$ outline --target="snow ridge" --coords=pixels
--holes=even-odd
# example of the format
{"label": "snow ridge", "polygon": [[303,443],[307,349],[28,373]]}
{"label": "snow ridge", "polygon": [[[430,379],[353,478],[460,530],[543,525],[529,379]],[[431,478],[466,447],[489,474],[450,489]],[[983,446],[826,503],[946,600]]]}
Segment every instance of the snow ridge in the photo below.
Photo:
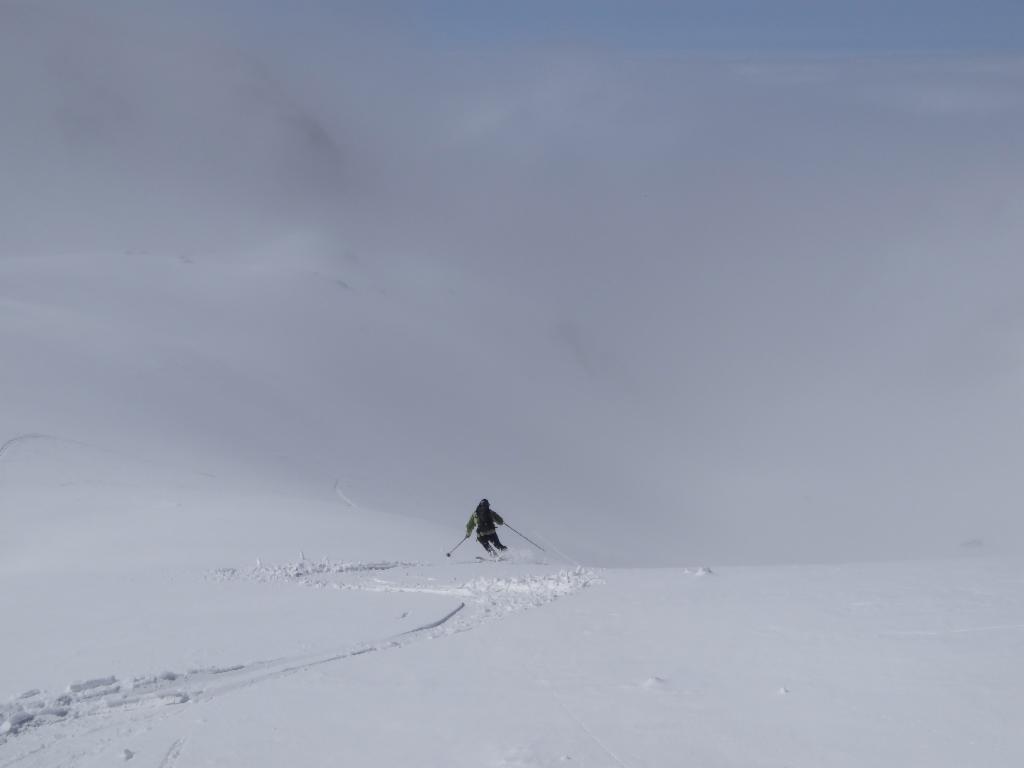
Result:
{"label": "snow ridge", "polygon": [[255,566],[248,569],[239,569],[230,567],[217,569],[208,574],[213,581],[247,580],[260,583],[281,582],[297,582],[307,585],[313,585],[316,577],[325,575],[383,571],[404,567],[413,567],[421,564],[411,562],[395,561],[360,562],[334,561],[326,559],[318,561],[309,561],[304,559],[294,563],[278,565],[266,565],[259,560]]}
{"label": "snow ridge", "polygon": [[[330,652],[190,670],[183,672],[165,671],[124,680],[110,674],[71,682],[65,691],[53,697],[38,689],[28,690],[0,706],[0,747],[19,735],[34,729],[97,718],[114,718],[112,728],[124,723],[118,712],[133,722],[166,708],[211,699],[228,692],[359,655],[402,647],[412,642],[468,631],[486,621],[543,605],[599,582],[595,572],[579,567],[547,573],[472,578],[445,584],[431,567],[397,561],[353,562],[323,560],[314,562],[305,560],[277,565],[259,563],[251,569],[221,568],[207,575],[214,581],[247,580],[259,583],[291,583],[306,587],[383,592],[416,592],[458,599],[456,606],[431,621],[392,636],[342,647]],[[401,569],[397,577],[382,579],[377,574]]]}
{"label": "snow ridge", "polygon": [[51,699],[45,699],[39,691],[27,692],[8,704],[0,706],[0,747],[10,738],[30,728],[40,727],[63,720],[75,720],[103,715],[115,710],[139,710],[211,699],[230,691],[334,661],[376,651],[399,647],[411,641],[412,636],[439,629],[463,609],[466,603],[460,603],[457,607],[436,620],[392,637],[338,650],[325,655],[305,657],[290,657],[276,660],[194,670],[184,673],[166,672],[153,676],[138,677],[123,683],[113,675],[69,684],[67,692]]}

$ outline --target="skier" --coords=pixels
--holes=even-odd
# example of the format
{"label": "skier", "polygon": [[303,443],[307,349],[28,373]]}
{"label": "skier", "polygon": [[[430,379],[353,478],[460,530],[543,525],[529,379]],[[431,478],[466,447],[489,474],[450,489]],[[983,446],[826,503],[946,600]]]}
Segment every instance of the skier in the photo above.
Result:
{"label": "skier", "polygon": [[500,551],[507,550],[506,546],[501,543],[497,536],[495,525],[503,525],[505,521],[490,506],[489,502],[486,498],[481,500],[468,522],[466,528],[466,535],[468,539],[475,527],[477,531],[477,538],[481,545],[492,555],[498,555]]}

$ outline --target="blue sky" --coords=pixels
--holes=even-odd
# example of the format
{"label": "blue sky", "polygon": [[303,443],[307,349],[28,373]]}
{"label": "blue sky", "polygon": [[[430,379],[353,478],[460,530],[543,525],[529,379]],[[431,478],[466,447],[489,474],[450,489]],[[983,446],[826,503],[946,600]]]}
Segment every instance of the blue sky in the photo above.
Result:
{"label": "blue sky", "polygon": [[914,52],[991,53],[1019,51],[1024,47],[1024,3],[1017,0],[893,0],[703,0],[696,2],[601,0],[521,0],[503,3],[468,0],[423,0],[419,2],[327,2],[323,0],[303,0],[286,4],[261,0],[259,4],[227,2],[223,7],[237,23],[245,17],[269,31],[333,34],[354,23],[406,36],[424,46],[442,47],[582,45],[664,53],[706,52],[725,53],[891,53]]}
{"label": "blue sky", "polygon": [[968,50],[1019,49],[1024,38],[1024,2],[969,3],[940,0],[907,2],[812,0],[715,0],[711,2],[625,2],[614,0],[579,2],[546,2],[539,0],[505,4],[500,12],[494,12],[495,4],[458,0],[446,0],[425,5],[433,10],[424,13],[430,33],[462,42],[554,42],[577,41],[602,45],[619,45],[638,49],[731,51],[812,51]]}

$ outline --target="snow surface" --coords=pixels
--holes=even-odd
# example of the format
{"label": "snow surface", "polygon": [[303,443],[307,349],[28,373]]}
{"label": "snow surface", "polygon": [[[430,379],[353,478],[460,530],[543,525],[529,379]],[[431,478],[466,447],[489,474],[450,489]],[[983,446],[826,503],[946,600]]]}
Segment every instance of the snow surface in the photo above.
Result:
{"label": "snow surface", "polygon": [[[428,51],[359,13],[324,37],[297,16],[285,26],[310,49],[294,58],[249,38],[266,14],[196,16],[80,3],[0,3],[0,712],[0,768],[372,766],[595,766],[1020,768],[1024,763],[1024,585],[1019,515],[1021,280],[1018,72],[1008,62],[684,60],[578,51]],[[493,562],[470,540],[447,556],[481,494],[547,552],[501,528],[510,552]],[[862,560],[875,564],[727,567],[732,564]]]}
{"label": "snow surface", "polygon": [[503,528],[511,549],[505,561],[479,561],[472,540],[445,558],[452,532],[415,520],[359,511],[341,502],[231,493],[208,478],[178,477],[160,484],[136,460],[37,437],[8,445],[1,458],[3,509],[33,509],[33,515],[5,515],[0,600],[0,766],[179,766],[768,766],[1016,766],[1024,764],[1024,589],[1024,567],[979,557],[948,561],[836,566],[648,569],[590,569],[533,551]]}

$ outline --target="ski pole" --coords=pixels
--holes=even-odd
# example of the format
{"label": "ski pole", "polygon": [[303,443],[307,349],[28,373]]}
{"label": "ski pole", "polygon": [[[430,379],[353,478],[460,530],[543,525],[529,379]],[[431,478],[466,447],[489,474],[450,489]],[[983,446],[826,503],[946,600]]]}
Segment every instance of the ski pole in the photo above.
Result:
{"label": "ski pole", "polygon": [[446,557],[451,557],[452,553],[463,543],[471,537],[467,534],[456,546],[452,548],[452,550],[446,553]]}
{"label": "ski pole", "polygon": [[508,524],[504,523],[505,526],[543,552],[547,552],[544,549],[527,537]]}

